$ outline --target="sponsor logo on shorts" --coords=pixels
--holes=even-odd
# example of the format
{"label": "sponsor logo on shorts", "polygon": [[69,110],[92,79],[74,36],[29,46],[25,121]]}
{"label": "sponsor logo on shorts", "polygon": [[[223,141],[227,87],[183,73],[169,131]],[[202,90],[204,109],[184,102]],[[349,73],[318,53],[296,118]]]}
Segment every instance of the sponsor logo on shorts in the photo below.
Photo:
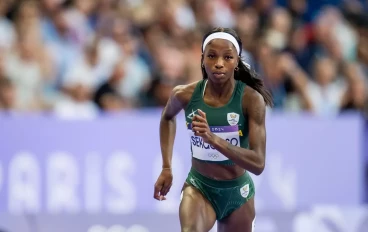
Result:
{"label": "sponsor logo on shorts", "polygon": [[246,185],[240,188],[240,193],[243,198],[247,198],[249,194],[249,190],[250,192],[249,188],[249,184],[246,184]]}
{"label": "sponsor logo on shorts", "polygon": [[193,186],[194,186],[198,188],[198,184],[197,186],[195,179],[191,177],[189,180]]}

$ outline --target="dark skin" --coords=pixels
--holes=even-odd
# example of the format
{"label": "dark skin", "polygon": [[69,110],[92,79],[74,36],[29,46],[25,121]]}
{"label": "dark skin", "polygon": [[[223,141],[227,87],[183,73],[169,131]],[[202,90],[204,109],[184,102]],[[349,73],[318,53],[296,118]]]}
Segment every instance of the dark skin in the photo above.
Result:
{"label": "dark skin", "polygon": [[[259,176],[263,171],[265,166],[266,133],[265,126],[265,103],[263,97],[255,90],[247,86],[244,90],[242,104],[244,114],[248,117],[249,129],[249,149],[234,146],[210,132],[205,112],[199,111],[200,115],[193,117],[192,128],[196,135],[202,137],[205,142],[213,146],[225,156],[234,161],[236,165],[231,166],[209,163],[205,163],[192,159],[192,166],[203,175],[220,180],[227,180],[236,178],[244,174],[245,169]],[[214,39],[205,47],[203,63],[208,77],[208,82],[204,96],[205,103],[213,107],[220,107],[226,104],[230,99],[235,86],[234,71],[240,61],[235,48],[230,41],[219,39]],[[172,184],[171,160],[176,129],[175,117],[189,102],[197,82],[188,85],[178,86],[173,89],[171,96],[162,114],[160,125],[160,137],[163,162],[163,169],[155,185],[154,198],[158,200],[165,200]],[[183,196],[179,210],[182,232],[186,231],[207,232],[212,228],[216,220],[216,214],[208,200],[195,188],[185,183],[183,189]],[[218,222],[218,232],[252,232],[252,222],[255,216],[254,200],[253,198],[226,218]]]}

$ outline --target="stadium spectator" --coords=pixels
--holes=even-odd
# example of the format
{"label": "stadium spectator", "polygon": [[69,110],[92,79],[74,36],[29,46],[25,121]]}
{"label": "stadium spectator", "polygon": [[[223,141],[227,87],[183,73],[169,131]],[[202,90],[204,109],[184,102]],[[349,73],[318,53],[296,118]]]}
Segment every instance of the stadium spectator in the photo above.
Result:
{"label": "stadium spectator", "polygon": [[[125,100],[125,105],[135,107],[164,106],[171,89],[176,85],[201,79],[201,71],[197,64],[201,58],[201,37],[212,27],[220,26],[236,28],[244,43],[242,59],[259,73],[274,96],[275,110],[299,112],[306,111],[321,115],[333,115],[350,110],[366,111],[367,107],[368,59],[368,20],[364,1],[326,1],[319,3],[302,0],[295,1],[261,0],[257,1],[233,0],[226,1],[220,0],[142,0],[138,1],[96,0],[92,1],[72,0],[50,1],[19,0],[15,1],[0,1],[0,58],[0,73],[8,77],[15,91],[15,103],[17,111],[35,111],[70,112],[66,115],[77,115],[80,110],[91,116],[97,114],[98,103],[93,96],[103,84],[107,85],[119,60],[124,59],[124,74],[119,83],[114,84],[113,93]],[[120,103],[114,106],[120,109]],[[104,107],[99,110],[110,109]]]}

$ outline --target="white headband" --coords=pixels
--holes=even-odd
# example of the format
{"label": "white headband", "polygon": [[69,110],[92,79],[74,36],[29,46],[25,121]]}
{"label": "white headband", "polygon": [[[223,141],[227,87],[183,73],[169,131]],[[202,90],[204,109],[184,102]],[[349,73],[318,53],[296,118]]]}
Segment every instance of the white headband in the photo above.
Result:
{"label": "white headband", "polygon": [[240,50],[239,45],[235,37],[228,33],[222,32],[217,32],[208,36],[205,40],[203,44],[203,53],[205,49],[205,48],[208,43],[214,39],[222,39],[230,41],[235,47],[237,51],[237,54],[240,55]]}

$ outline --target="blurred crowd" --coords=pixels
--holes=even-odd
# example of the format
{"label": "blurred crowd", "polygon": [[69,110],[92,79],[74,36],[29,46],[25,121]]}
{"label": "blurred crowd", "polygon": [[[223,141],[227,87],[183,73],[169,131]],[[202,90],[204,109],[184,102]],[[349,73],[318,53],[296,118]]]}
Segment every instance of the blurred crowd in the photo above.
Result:
{"label": "blurred crowd", "polygon": [[200,66],[202,36],[214,27],[230,27],[236,29],[243,42],[243,59],[258,73],[272,93],[275,105],[274,111],[302,112],[308,111],[318,115],[336,115],[348,110],[367,111],[368,87],[368,1],[352,0],[345,1],[269,0],[0,0],[0,109],[10,112],[48,112],[63,118],[93,118],[105,111],[110,112],[134,108],[164,106],[174,86],[200,80],[202,76]]}

